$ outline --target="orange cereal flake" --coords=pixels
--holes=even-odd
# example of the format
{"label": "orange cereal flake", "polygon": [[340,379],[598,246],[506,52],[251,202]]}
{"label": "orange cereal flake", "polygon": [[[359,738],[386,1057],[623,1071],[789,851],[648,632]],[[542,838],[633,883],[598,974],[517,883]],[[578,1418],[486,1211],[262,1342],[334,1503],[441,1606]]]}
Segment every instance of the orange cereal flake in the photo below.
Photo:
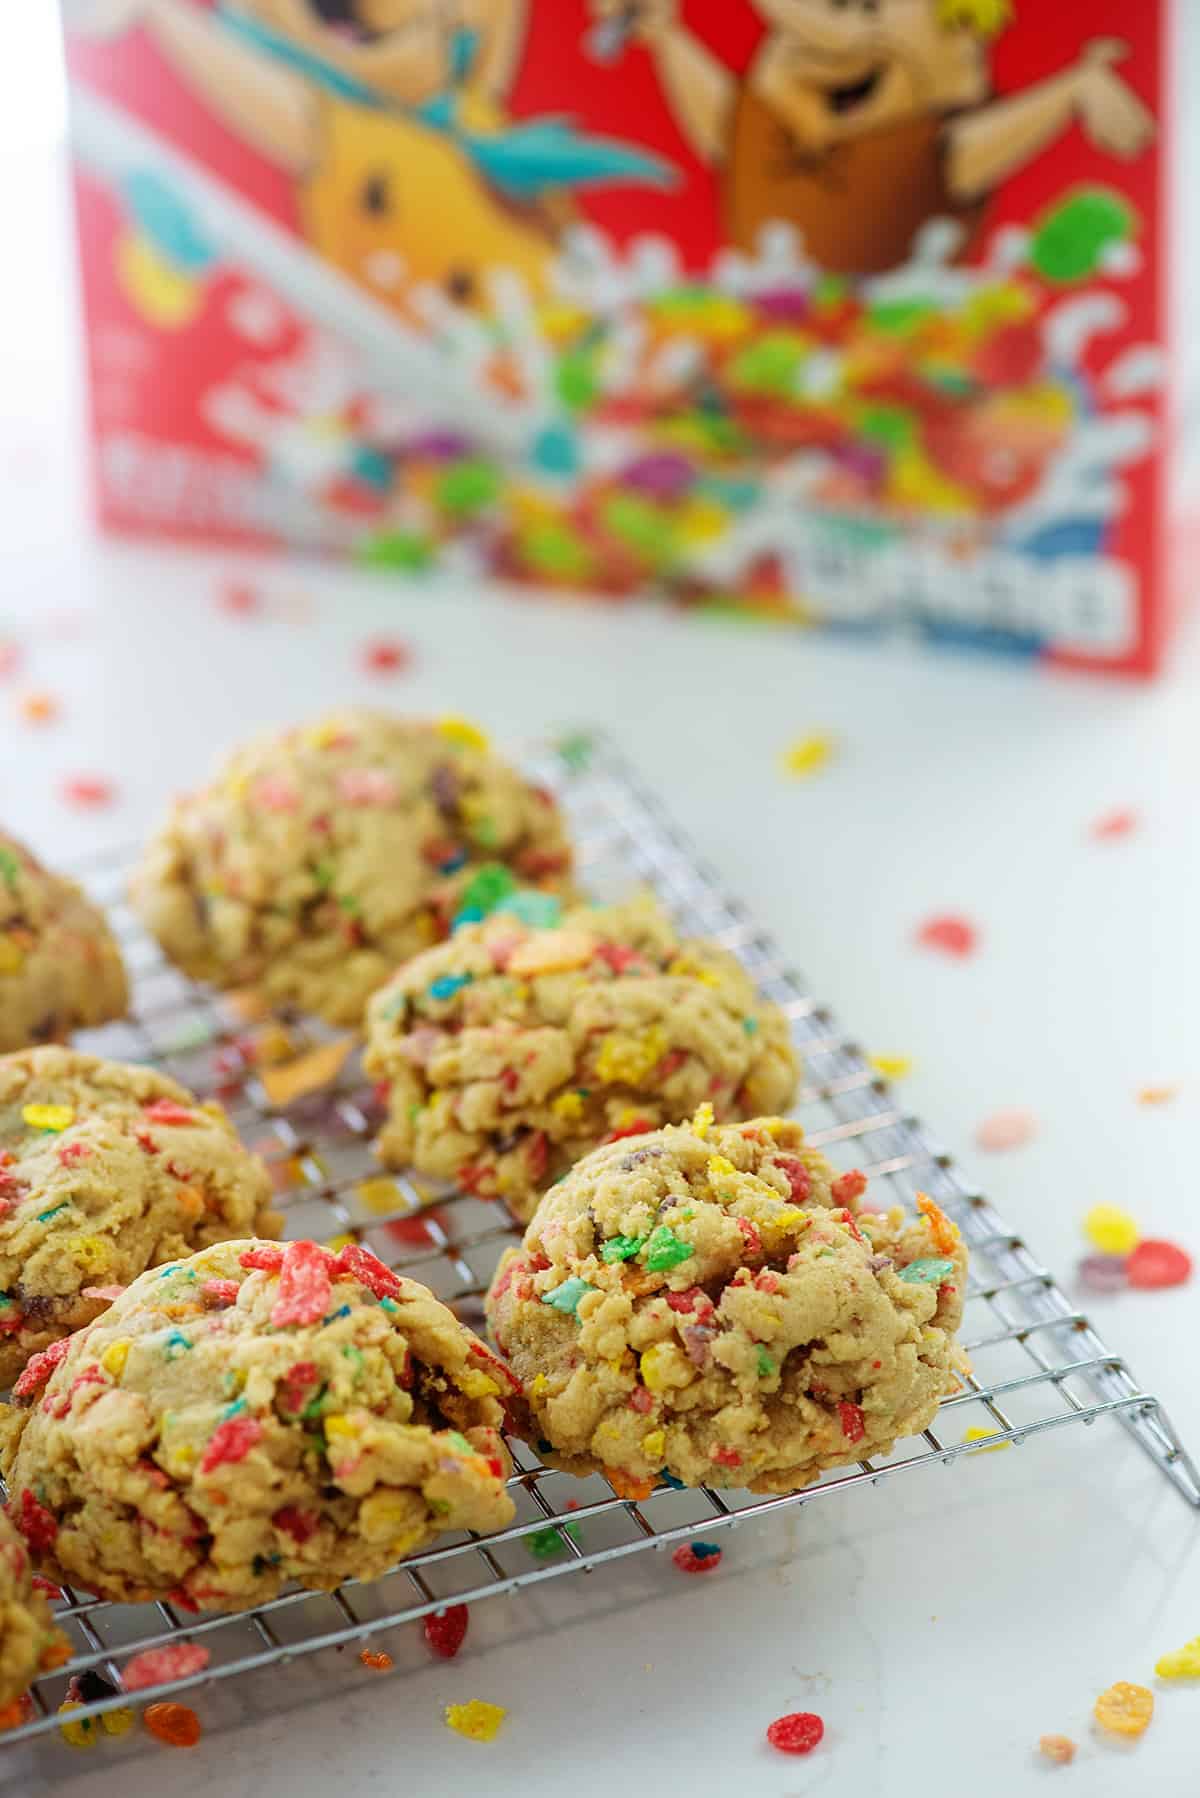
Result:
{"label": "orange cereal flake", "polygon": [[1147,1687],[1119,1680],[1099,1696],[1094,1704],[1094,1716],[1100,1725],[1112,1733],[1136,1738],[1143,1734],[1151,1721],[1154,1709],[1154,1695]]}
{"label": "orange cereal flake", "polygon": [[393,1657],[385,1651],[376,1651],[364,1648],[359,1655],[359,1660],[364,1666],[377,1671],[386,1671],[391,1669],[394,1665]]}
{"label": "orange cereal flake", "polygon": [[188,1707],[177,1703],[161,1702],[148,1705],[143,1713],[143,1724],[147,1731],[164,1744],[181,1747],[193,1747],[199,1742],[202,1732],[200,1721],[195,1712]]}
{"label": "orange cereal flake", "polygon": [[1073,1740],[1062,1734],[1046,1734],[1039,1739],[1038,1748],[1040,1754],[1047,1760],[1056,1765],[1065,1765],[1072,1763],[1077,1751],[1077,1746]]}
{"label": "orange cereal flake", "polygon": [[941,1254],[953,1254],[960,1242],[960,1233],[957,1227],[927,1194],[918,1193],[916,1200],[917,1209],[930,1224],[934,1245]]}

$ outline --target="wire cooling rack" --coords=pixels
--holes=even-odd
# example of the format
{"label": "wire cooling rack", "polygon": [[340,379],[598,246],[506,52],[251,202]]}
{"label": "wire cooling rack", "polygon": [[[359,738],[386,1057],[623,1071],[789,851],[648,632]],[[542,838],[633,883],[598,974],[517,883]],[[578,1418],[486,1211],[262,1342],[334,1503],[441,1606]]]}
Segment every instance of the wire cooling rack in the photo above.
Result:
{"label": "wire cooling rack", "polygon": [[[516,1522],[496,1535],[445,1537],[371,1585],[348,1584],[328,1596],[292,1591],[252,1612],[229,1617],[188,1615],[169,1603],[121,1607],[66,1588],[57,1615],[73,1646],[70,1662],[34,1684],[31,1719],[5,1736],[5,1744],[52,1729],[70,1676],[95,1672],[115,1687],[133,1654],[185,1639],[209,1649],[207,1669],[145,1694],[157,1700],[324,1649],[362,1645],[373,1633],[415,1620],[450,1603],[473,1603],[646,1549],[667,1546],[916,1469],[951,1463],[962,1454],[1111,1415],[1120,1420],[1190,1504],[1200,1507],[1200,1476],[1165,1414],[1027,1247],[894,1098],[861,1051],[787,968],[776,947],[719,884],[605,738],[579,733],[527,757],[528,773],[560,795],[581,848],[583,880],[595,898],[614,898],[638,884],[652,885],[684,931],[724,943],[788,1015],[806,1078],[795,1109],[811,1141],[841,1168],[862,1168],[879,1203],[911,1205],[918,1191],[928,1192],[960,1225],[971,1249],[971,1276],[962,1336],[974,1370],[923,1436],[898,1444],[892,1455],[831,1472],[798,1494],[764,1497],[730,1491],[658,1489],[645,1501],[620,1500],[601,1477],[582,1480],[545,1467],[527,1446],[514,1442]],[[155,1064],[203,1095],[221,1098],[244,1137],[269,1162],[289,1237],[354,1238],[431,1288],[471,1325],[482,1328],[482,1297],[502,1249],[520,1233],[502,1207],[410,1176],[383,1174],[370,1153],[378,1109],[354,1054],[331,1085],[282,1109],[271,1101],[263,1058],[304,1055],[327,1038],[317,1026],[291,1016],[249,1026],[234,1001],[192,985],[166,964],[124,902],[127,858],[115,857],[80,872],[120,934],[135,988],[132,1017],[82,1040],[97,1053]],[[128,1703],[120,1694],[86,1703],[71,1721]]]}

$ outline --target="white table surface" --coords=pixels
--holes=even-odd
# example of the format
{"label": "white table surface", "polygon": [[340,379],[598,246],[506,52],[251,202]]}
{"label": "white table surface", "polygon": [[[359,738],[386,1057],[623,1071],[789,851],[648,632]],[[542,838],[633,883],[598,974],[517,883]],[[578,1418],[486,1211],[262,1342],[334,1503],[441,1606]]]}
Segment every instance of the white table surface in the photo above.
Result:
{"label": "white table surface", "polygon": [[[1200,1247],[1193,1152],[1199,1114],[1196,784],[1200,747],[1195,641],[1156,689],[1115,685],[896,647],[859,647],[666,616],[394,584],[333,569],[211,554],[185,557],[92,539],[81,496],[77,382],[57,174],[46,156],[0,165],[8,242],[24,248],[5,289],[0,359],[0,624],[24,644],[24,667],[0,685],[0,818],[60,861],[105,842],[135,842],[171,792],[203,775],[216,750],[249,729],[343,700],[477,714],[503,743],[554,724],[605,722],[703,849],[870,1049],[914,1058],[903,1095],[972,1166],[1039,1255],[1068,1277],[1080,1252],[1079,1217],[1098,1198],[1129,1205],[1149,1230]],[[476,1608],[468,1648],[454,1664],[429,1664],[412,1630],[389,1642],[400,1670],[389,1679],[360,1669],[351,1651],[195,1700],[207,1730],[197,1750],[72,1754],[57,1742],[0,1750],[0,1794],[193,1798],[213,1790],[259,1797],[541,1791],[600,1798],[626,1779],[640,1791],[890,1798],[969,1785],[973,1798],[1026,1798],[1050,1779],[1089,1798],[1195,1791],[1200,1689],[1162,1688],[1152,1730],[1133,1750],[1096,1738],[1088,1722],[1093,1696],[1116,1678],[1152,1682],[1154,1659],[1200,1632],[1200,1521],[1116,1426],[1106,1422],[845,1496],[725,1537],[720,1571],[691,1581],[654,1554]],[[1200,1451],[1196,1286],[1091,1301],[1100,1326]],[[980,1119],[1010,1103],[1035,1109],[1042,1132],[1021,1152],[985,1158],[971,1144]],[[914,925],[948,909],[978,920],[981,952],[957,963],[914,948]],[[764,1746],[766,1723],[797,1707],[823,1713],[827,1739],[809,1759],[786,1760]],[[471,1696],[510,1707],[501,1737],[485,1748],[447,1733],[441,1706]],[[776,763],[789,740],[823,728],[838,733],[842,753],[817,779],[788,783]],[[388,682],[360,672],[358,647],[381,631],[413,645],[413,671]],[[119,783],[119,803],[88,815],[63,806],[58,784],[72,773],[101,773]],[[216,606],[220,584],[237,574],[267,597],[266,614],[234,620]],[[1123,804],[1138,809],[1141,831],[1120,843],[1089,841],[1090,821]],[[1073,1769],[1048,1770],[1032,1752],[1042,1731],[1065,1731],[1081,1744]],[[31,687],[58,697],[61,719],[37,730],[16,713]],[[1138,1088],[1177,1082],[1173,1105],[1139,1107]]]}

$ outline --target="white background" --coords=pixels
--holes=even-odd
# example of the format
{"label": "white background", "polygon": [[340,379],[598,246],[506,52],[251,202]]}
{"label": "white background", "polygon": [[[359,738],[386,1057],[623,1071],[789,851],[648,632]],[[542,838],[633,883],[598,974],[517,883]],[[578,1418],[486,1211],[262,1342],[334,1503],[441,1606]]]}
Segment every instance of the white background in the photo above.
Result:
{"label": "white background", "polygon": [[[827,642],[671,617],[390,584],[329,569],[151,552],[92,540],[82,498],[78,357],[56,142],[60,96],[43,6],[22,8],[28,50],[0,67],[0,181],[6,250],[0,333],[0,627],[25,645],[24,668],[0,688],[0,818],[59,861],[102,841],[135,842],[171,792],[202,775],[218,748],[248,729],[344,699],[474,713],[507,742],[551,726],[601,721],[615,733],[703,850],[871,1050],[914,1058],[903,1095],[969,1163],[1039,1255],[1071,1281],[1085,1209],[1107,1198],[1200,1253],[1194,1146],[1199,1114],[1196,634],[1154,689],[1056,677],[1031,668]],[[1155,1658],[1200,1632],[1196,1518],[1114,1425],[1100,1424],[835,1500],[726,1538],[721,1570],[691,1582],[654,1556],[475,1609],[470,1648],[454,1665],[430,1665],[411,1637],[387,1643],[404,1673],[385,1680],[338,1656],[196,1700],[208,1733],[194,1753],[0,1749],[0,1794],[226,1794],[563,1793],[592,1798],[624,1780],[642,1789],[892,1798],[970,1783],[973,1798],[1025,1798],[1050,1778],[1089,1798],[1195,1791],[1200,1690],[1162,1688],[1152,1730],[1132,1751],[1094,1737],[1087,1720],[1093,1695],[1118,1677],[1149,1682]],[[1099,1325],[1200,1450],[1196,1288],[1091,1301]],[[914,948],[913,927],[935,911],[963,911],[981,926],[981,952],[959,964]],[[971,1146],[980,1119],[1009,1103],[1035,1109],[1041,1134],[1021,1152],[988,1160]],[[795,1707],[821,1711],[829,1733],[810,1760],[784,1761],[761,1743],[767,1721]],[[485,1748],[444,1729],[441,1705],[475,1695],[510,1707],[502,1737]],[[789,740],[829,728],[841,754],[817,779],[788,783],[777,762]],[[378,631],[410,641],[416,666],[391,684],[361,673],[357,651]],[[99,772],[119,783],[119,804],[88,816],[61,804],[62,778]],[[221,583],[240,572],[267,597],[266,614],[237,622],[216,606]],[[1051,1773],[1031,1751],[1042,1730],[1069,1732],[1082,1744],[1075,1768]],[[1095,816],[1128,804],[1142,819],[1135,837],[1106,845],[1088,838]],[[61,700],[61,721],[38,732],[17,711],[30,687]],[[1140,1108],[1136,1090],[1163,1081],[1181,1089],[1170,1107]]]}

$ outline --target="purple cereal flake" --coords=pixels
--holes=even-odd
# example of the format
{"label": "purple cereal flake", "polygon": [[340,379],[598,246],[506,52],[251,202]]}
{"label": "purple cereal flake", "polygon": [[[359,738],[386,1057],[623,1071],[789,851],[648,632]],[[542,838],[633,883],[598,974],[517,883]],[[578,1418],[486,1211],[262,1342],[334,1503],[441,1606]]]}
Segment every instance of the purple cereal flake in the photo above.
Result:
{"label": "purple cereal flake", "polygon": [[623,468],[619,477],[622,485],[663,501],[680,499],[689,492],[696,480],[696,470],[690,459],[682,454],[665,451],[642,456]]}
{"label": "purple cereal flake", "polygon": [[806,288],[780,288],[754,295],[754,307],[765,317],[777,322],[799,322],[806,318],[810,310],[811,296]]}
{"label": "purple cereal flake", "polygon": [[888,464],[887,454],[877,447],[866,444],[847,442],[836,447],[833,453],[838,465],[871,484],[878,482],[886,472]]}
{"label": "purple cereal flake", "polygon": [[1097,1254],[1083,1257],[1077,1265],[1077,1276],[1081,1287],[1096,1293],[1111,1293],[1124,1289],[1128,1284],[1128,1256],[1112,1256]]}
{"label": "purple cereal flake", "polygon": [[471,441],[463,435],[449,431],[431,430],[409,441],[407,452],[410,456],[449,461],[471,454],[472,449]]}

